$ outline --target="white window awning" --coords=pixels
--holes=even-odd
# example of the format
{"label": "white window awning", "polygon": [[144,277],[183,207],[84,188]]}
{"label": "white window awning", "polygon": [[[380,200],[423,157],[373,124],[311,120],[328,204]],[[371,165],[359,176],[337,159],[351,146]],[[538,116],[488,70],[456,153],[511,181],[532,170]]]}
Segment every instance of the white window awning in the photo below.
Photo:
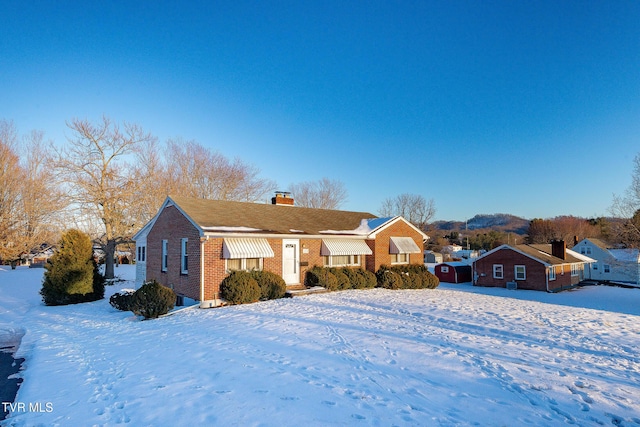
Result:
{"label": "white window awning", "polygon": [[372,251],[363,239],[322,239],[321,254],[323,256],[333,256],[356,255],[371,255]]}
{"label": "white window awning", "polygon": [[257,258],[270,258],[275,256],[273,251],[266,238],[225,238],[223,242],[223,258],[228,259]]}
{"label": "white window awning", "polygon": [[390,254],[402,254],[419,253],[423,253],[411,237],[390,237]]}

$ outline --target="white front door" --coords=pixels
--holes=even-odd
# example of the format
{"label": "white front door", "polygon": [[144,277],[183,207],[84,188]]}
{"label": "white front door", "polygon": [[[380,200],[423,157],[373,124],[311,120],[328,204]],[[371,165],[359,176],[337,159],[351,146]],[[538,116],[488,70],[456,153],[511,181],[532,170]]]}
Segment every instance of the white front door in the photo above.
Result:
{"label": "white front door", "polygon": [[299,270],[299,240],[295,239],[284,239],[282,244],[283,244],[282,256],[283,260],[283,268],[282,277],[287,285],[298,284],[300,283]]}

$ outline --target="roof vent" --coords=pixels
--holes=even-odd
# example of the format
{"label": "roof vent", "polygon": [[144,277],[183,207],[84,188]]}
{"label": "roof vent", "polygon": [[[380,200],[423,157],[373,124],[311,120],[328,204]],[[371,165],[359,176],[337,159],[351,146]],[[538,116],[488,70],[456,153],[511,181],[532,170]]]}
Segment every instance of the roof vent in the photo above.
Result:
{"label": "roof vent", "polygon": [[284,205],[293,206],[294,204],[294,200],[291,196],[291,192],[281,191],[277,191],[276,190],[275,195],[271,200],[273,205]]}

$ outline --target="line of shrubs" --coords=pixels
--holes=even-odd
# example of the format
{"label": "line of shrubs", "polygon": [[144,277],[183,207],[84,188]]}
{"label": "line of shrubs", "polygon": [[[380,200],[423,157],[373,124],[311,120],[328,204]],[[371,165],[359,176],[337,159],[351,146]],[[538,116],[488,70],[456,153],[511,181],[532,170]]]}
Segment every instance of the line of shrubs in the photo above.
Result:
{"label": "line of shrubs", "polygon": [[411,264],[412,265],[383,266],[374,274],[366,270],[359,269],[324,267],[314,267],[306,272],[305,286],[321,286],[330,291],[348,289],[362,289],[378,287],[388,289],[435,289],[439,284],[439,279],[434,275],[423,265]]}

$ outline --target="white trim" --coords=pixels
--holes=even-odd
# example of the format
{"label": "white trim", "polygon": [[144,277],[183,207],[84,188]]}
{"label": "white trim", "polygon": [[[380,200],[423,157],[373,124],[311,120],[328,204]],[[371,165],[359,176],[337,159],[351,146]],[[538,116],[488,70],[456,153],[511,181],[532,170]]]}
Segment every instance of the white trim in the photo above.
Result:
{"label": "white trim", "polygon": [[403,221],[409,226],[417,232],[424,238],[422,240],[429,239],[429,236],[401,216],[397,216],[392,218],[388,221],[379,226],[370,232],[367,237],[372,239],[376,239],[376,234],[380,232],[389,227],[395,223],[399,221]]}
{"label": "white trim", "polygon": [[[514,279],[517,280],[526,280],[526,266],[521,264],[517,264],[515,265],[514,266]],[[519,277],[518,271],[520,267],[521,269],[522,267],[522,276],[524,277]]]}
{"label": "white trim", "polygon": [[[491,276],[495,279],[504,279],[504,265],[502,264],[493,264],[492,266],[493,276]],[[497,271],[499,270],[500,274],[500,276],[497,275]]]}

